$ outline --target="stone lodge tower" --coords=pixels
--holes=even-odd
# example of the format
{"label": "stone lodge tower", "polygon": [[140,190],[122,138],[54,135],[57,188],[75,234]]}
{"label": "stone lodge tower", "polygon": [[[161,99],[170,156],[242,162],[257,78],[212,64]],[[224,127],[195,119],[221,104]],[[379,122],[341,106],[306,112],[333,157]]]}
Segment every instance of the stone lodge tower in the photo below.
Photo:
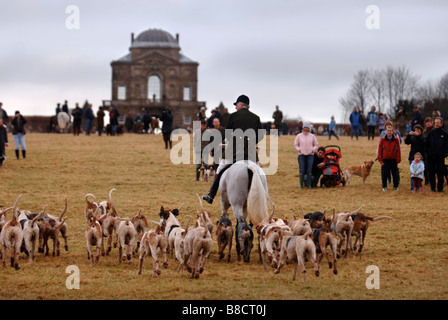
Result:
{"label": "stone lodge tower", "polygon": [[150,115],[160,115],[163,108],[169,105],[174,115],[174,126],[184,128],[191,127],[198,111],[206,103],[198,101],[197,93],[198,81],[198,63],[182,54],[179,44],[179,34],[175,38],[168,32],[158,29],[150,29],[141,33],[134,40],[134,34],[131,34],[131,45],[128,54],[121,58],[112,62],[112,99],[110,103],[117,106],[121,115],[129,116],[134,118],[139,113],[143,114],[144,110],[149,110]]}

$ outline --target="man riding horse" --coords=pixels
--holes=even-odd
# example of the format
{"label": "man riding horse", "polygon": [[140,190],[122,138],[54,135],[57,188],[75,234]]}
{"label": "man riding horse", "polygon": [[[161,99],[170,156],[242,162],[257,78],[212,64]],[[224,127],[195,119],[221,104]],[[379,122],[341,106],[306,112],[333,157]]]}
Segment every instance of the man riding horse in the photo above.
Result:
{"label": "man riding horse", "polygon": [[[228,135],[228,129],[232,131],[232,136],[226,138],[231,138],[232,141],[228,141],[228,147],[232,150],[226,150],[225,154],[218,167],[213,182],[209,191],[208,195],[203,196],[203,199],[211,205],[218,190],[220,179],[224,171],[226,170],[234,163],[238,160],[251,160],[254,162],[258,162],[256,150],[256,144],[264,138],[261,122],[259,116],[249,111],[249,98],[245,95],[240,95],[234,104],[237,111],[231,114],[226,125],[226,131]],[[253,140],[251,140],[251,133],[253,133]]]}

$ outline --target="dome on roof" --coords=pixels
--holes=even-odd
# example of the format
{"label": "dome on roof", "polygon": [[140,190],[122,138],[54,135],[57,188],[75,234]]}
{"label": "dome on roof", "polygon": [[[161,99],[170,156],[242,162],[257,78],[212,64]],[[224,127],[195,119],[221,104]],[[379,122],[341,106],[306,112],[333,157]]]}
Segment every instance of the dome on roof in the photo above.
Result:
{"label": "dome on roof", "polygon": [[164,47],[179,48],[178,40],[174,37],[168,32],[160,29],[149,29],[139,34],[132,44],[132,47]]}

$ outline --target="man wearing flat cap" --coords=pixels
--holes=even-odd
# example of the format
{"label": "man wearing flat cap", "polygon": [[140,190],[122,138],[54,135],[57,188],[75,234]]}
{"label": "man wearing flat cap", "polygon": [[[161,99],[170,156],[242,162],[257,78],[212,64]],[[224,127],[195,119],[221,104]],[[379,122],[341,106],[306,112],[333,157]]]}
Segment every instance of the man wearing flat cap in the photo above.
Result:
{"label": "man wearing flat cap", "polygon": [[[208,195],[203,196],[204,200],[211,204],[218,190],[220,177],[224,171],[237,161],[242,160],[251,160],[257,163],[256,144],[261,141],[264,137],[263,131],[259,131],[262,127],[259,116],[253,113],[249,110],[250,106],[250,99],[245,95],[240,95],[234,104],[237,111],[231,114],[228,119],[226,127],[226,138],[233,140],[228,142],[228,148],[232,150],[227,149],[224,156],[226,160],[222,160],[217,170]],[[227,137],[229,131],[232,132],[232,136]],[[251,140],[251,134],[252,136],[255,141]]]}

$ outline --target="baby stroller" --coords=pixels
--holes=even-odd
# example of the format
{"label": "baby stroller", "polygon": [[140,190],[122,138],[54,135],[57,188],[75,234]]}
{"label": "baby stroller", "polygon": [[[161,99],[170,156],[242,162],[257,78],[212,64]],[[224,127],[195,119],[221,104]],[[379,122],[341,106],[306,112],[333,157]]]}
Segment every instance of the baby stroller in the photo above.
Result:
{"label": "baby stroller", "polygon": [[323,162],[322,175],[320,182],[321,187],[325,186],[326,187],[333,187],[338,185],[342,183],[343,186],[345,186],[345,178],[343,177],[341,169],[339,163],[340,158],[342,158],[341,151],[340,147],[335,145],[330,145],[325,147],[324,160]]}

